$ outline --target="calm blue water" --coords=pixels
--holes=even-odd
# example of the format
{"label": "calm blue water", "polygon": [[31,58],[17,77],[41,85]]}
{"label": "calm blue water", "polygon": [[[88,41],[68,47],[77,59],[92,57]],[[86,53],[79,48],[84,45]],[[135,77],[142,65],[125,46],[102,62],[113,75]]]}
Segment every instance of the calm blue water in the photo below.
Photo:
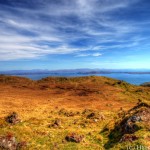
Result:
{"label": "calm blue water", "polygon": [[150,74],[133,74],[121,73],[117,73],[101,74],[87,74],[89,75],[85,74],[87,75],[83,74],[74,74],[65,73],[61,74],[39,74],[23,75],[19,75],[17,76],[27,77],[34,80],[38,80],[49,76],[60,76],[69,77],[84,76],[96,75],[97,76],[104,76],[114,78],[119,80],[123,80],[129,83],[137,85],[141,84],[145,82],[150,82]]}

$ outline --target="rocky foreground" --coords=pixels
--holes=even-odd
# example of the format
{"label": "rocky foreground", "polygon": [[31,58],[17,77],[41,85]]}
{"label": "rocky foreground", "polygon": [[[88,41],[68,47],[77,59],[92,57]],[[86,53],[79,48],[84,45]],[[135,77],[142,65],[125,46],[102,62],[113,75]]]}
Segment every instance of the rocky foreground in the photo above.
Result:
{"label": "rocky foreground", "polygon": [[147,149],[150,147],[150,87],[136,86],[132,85],[125,82],[104,77],[96,77],[94,76],[90,77],[68,78],[54,78],[50,77],[37,81],[33,81],[25,78],[5,76],[0,76],[0,85],[1,89],[0,96],[0,149],[5,150],[16,150],[20,149],[25,150],[70,150],[96,150],[100,149],[117,150],[141,147]]}

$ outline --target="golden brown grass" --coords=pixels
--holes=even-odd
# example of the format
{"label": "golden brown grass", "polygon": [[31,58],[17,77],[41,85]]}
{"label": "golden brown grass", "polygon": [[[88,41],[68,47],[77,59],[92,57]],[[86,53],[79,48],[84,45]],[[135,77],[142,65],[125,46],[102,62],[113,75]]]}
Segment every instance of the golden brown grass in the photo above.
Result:
{"label": "golden brown grass", "polygon": [[[125,110],[128,110],[135,106],[139,99],[145,102],[149,103],[150,93],[150,88],[137,86],[132,85],[125,82],[120,82],[120,81],[104,77],[94,77],[96,76],[86,77],[70,78],[58,77],[60,78],[52,77],[47,78],[37,81],[33,81],[25,78],[17,77],[4,76],[0,76],[0,117],[2,118],[6,116],[11,112],[15,111],[19,114],[22,121],[23,122],[13,126],[7,125],[0,127],[0,134],[5,134],[8,132],[12,132],[18,139],[27,141],[29,144],[27,149],[47,150],[51,149],[72,150],[84,150],[105,149],[104,145],[108,140],[107,135],[100,134],[100,132],[105,126],[111,122],[115,122],[115,118],[117,114],[121,107]],[[86,120],[82,114],[83,110],[89,108],[87,109],[91,109],[95,112],[102,112],[105,116],[105,120],[96,122],[90,120]],[[85,135],[85,140],[79,144],[66,142],[63,141],[68,132],[77,132],[81,134]],[[57,113],[63,108],[69,111],[75,112],[80,111],[79,115],[77,115],[70,117]],[[48,128],[48,125],[52,123],[56,118],[60,118],[63,122],[61,127],[57,128]],[[78,120],[78,124],[72,124],[76,119]],[[150,135],[146,135],[145,139],[149,139]],[[123,143],[122,146],[119,145],[118,147],[124,147]],[[111,128],[113,128],[113,124]]]}

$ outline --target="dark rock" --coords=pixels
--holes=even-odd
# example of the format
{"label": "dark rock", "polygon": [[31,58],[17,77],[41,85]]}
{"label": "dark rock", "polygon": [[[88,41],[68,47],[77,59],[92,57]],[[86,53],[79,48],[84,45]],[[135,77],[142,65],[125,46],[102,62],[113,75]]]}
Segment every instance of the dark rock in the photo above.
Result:
{"label": "dark rock", "polygon": [[19,118],[17,113],[15,112],[14,112],[5,118],[6,122],[10,123],[11,124],[16,124],[20,122],[21,120]]}
{"label": "dark rock", "polygon": [[76,115],[80,115],[80,112],[78,111],[77,110]]}
{"label": "dark rock", "polygon": [[61,120],[57,118],[54,123],[55,125],[60,126],[61,124]]}
{"label": "dark rock", "polygon": [[76,133],[72,133],[68,135],[64,138],[69,142],[72,142],[79,143],[83,141],[84,136],[82,135],[77,135]]}
{"label": "dark rock", "polygon": [[72,112],[69,112],[65,115],[68,117],[76,116],[75,115],[75,113],[71,111]]}
{"label": "dark rock", "polygon": [[127,122],[124,127],[123,133],[126,134],[131,134],[137,131],[138,130],[138,126],[136,124],[129,122]]}
{"label": "dark rock", "polygon": [[78,114],[72,111],[67,111],[67,110],[63,108],[59,110],[58,114],[61,115],[68,116],[66,117],[71,117],[76,115]]}
{"label": "dark rock", "polygon": [[[131,117],[126,117],[121,123],[122,129],[124,130],[122,130],[124,134],[128,133],[129,134],[136,132],[139,128],[136,123],[139,122],[144,122],[148,124],[150,123],[150,112],[149,105],[145,103],[140,103],[140,104],[134,107],[128,111],[128,113],[130,116]],[[133,111],[134,113],[131,115],[130,115]]]}
{"label": "dark rock", "polygon": [[79,120],[77,119],[75,119],[73,123],[74,125],[78,123]]}
{"label": "dark rock", "polygon": [[[118,120],[115,124],[114,128],[112,129],[111,130],[111,125],[108,129],[110,132],[108,136],[109,137],[109,141],[104,145],[105,149],[108,149],[114,147],[120,140],[120,142],[129,141],[131,142],[138,139],[140,137],[136,137],[136,136],[132,134],[143,128],[149,131],[148,129],[150,129],[150,105],[146,103],[140,102],[139,100],[139,103],[128,111],[123,114],[125,115],[121,115]],[[103,132],[108,132],[107,130],[105,131],[106,128],[104,128]],[[122,110],[123,109],[119,110],[122,111]]]}
{"label": "dark rock", "polygon": [[135,116],[130,117],[129,120],[130,121],[134,123],[137,122],[141,121],[141,117],[139,116],[133,115]]}
{"label": "dark rock", "polygon": [[94,121],[97,120],[96,122],[99,120],[104,120],[105,119],[104,115],[98,112],[93,112],[89,113],[86,117],[88,119],[93,119]]}
{"label": "dark rock", "polygon": [[90,136],[93,134],[90,132],[87,134]]}
{"label": "dark rock", "polygon": [[119,84],[120,84],[124,81],[120,80],[116,83]]}
{"label": "dark rock", "polygon": [[8,136],[0,136],[0,148],[4,150],[18,150],[27,146],[26,142],[17,142],[15,137],[11,134],[6,135]]}
{"label": "dark rock", "polygon": [[136,121],[137,122],[141,121],[141,117],[137,115],[134,115],[130,117],[126,120],[122,122],[122,132],[125,134],[130,134],[136,132],[138,130],[138,126],[136,125]]}
{"label": "dark rock", "polygon": [[138,139],[138,137],[134,135],[123,135],[123,136],[120,140],[120,142],[128,142],[126,141],[132,142]]}
{"label": "dark rock", "polygon": [[82,114],[84,114],[85,115],[93,112],[94,111],[90,109],[87,109],[83,110]]}
{"label": "dark rock", "polygon": [[17,145],[17,150],[19,150],[23,148],[27,147],[27,143],[25,141],[23,142],[19,142]]}
{"label": "dark rock", "polygon": [[54,121],[54,123],[49,125],[49,127],[53,127],[56,128],[61,126],[62,121],[60,119],[56,118]]}
{"label": "dark rock", "polygon": [[88,114],[86,118],[89,119],[94,117],[95,116],[97,115],[94,113],[90,113],[89,116]]}

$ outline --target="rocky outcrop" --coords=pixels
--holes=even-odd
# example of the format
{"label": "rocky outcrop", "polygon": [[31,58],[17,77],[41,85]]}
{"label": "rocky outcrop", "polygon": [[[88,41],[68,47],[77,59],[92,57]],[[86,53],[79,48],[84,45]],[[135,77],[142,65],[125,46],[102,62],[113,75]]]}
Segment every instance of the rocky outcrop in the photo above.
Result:
{"label": "rocky outcrop", "polygon": [[145,127],[145,131],[146,130],[150,129],[150,106],[146,103],[140,102],[142,103],[139,103],[134,107],[125,113],[124,114],[121,119],[119,116],[119,121],[116,121],[114,128],[111,131],[109,135],[110,140],[105,145],[105,147],[106,149],[111,146],[112,148],[116,143],[121,142],[128,142],[126,141],[132,142],[140,138],[134,134],[143,127]]}

